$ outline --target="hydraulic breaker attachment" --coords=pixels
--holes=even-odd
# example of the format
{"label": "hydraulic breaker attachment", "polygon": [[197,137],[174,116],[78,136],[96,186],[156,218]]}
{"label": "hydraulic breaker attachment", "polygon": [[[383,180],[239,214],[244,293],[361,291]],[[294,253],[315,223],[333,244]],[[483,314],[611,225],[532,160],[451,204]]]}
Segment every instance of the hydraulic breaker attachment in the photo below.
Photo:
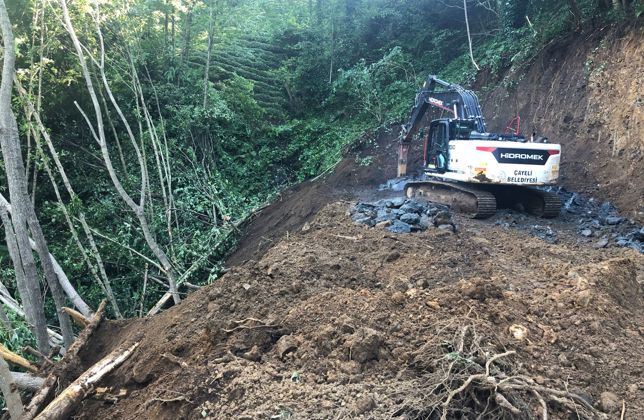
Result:
{"label": "hydraulic breaker attachment", "polygon": [[401,141],[399,144],[398,153],[398,157],[397,176],[399,177],[407,175],[407,163],[409,150],[411,146],[410,142]]}

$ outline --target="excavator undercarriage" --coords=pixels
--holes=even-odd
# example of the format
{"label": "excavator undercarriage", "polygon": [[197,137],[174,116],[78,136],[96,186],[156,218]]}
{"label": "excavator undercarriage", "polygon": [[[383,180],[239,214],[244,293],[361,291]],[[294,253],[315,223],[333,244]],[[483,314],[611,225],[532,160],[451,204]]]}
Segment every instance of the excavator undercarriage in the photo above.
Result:
{"label": "excavator undercarriage", "polygon": [[414,181],[406,184],[404,188],[406,196],[410,198],[416,197],[437,203],[445,204],[457,211],[475,219],[484,219],[493,216],[498,208],[511,208],[531,214],[538,217],[549,218],[555,217],[560,213],[561,202],[558,196],[553,193],[529,187],[500,185],[486,185],[460,184],[442,181]]}

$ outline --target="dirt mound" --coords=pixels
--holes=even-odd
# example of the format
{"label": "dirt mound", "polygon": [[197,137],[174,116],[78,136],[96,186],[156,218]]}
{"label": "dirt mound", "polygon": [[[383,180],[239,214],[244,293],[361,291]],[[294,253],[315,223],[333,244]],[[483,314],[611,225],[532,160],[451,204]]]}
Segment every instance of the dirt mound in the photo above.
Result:
{"label": "dirt mound", "polygon": [[[540,53],[535,63],[509,70],[498,82],[498,87],[483,95],[482,104],[491,130],[504,130],[508,120],[518,113],[522,119],[523,132],[529,134],[535,131],[562,145],[561,183],[565,186],[611,202],[640,223],[644,221],[644,168],[643,164],[644,146],[644,32],[641,19],[636,25],[618,28],[603,27],[553,42]],[[490,83],[489,78],[481,77],[480,83]]]}
{"label": "dirt mound", "polygon": [[79,414],[81,418],[320,418],[440,417],[444,407],[449,418],[487,410],[502,414],[501,399],[484,380],[473,380],[467,392],[454,394],[446,406],[447,397],[473,376],[483,374],[487,365],[492,375],[515,385],[499,394],[527,418],[541,410],[539,399],[520,386],[536,387],[552,415],[608,408],[600,404],[602,393],[610,392],[627,402],[629,416],[643,417],[641,373],[644,368],[644,317],[641,278],[644,257],[632,250],[579,248],[572,240],[550,245],[521,231],[500,231],[493,224],[457,218],[458,234],[436,228],[412,234],[397,234],[353,223],[347,213],[350,202],[330,203],[305,228],[289,234],[258,260],[233,268],[214,285],[194,293],[184,303],[150,319],[104,323],[81,356],[87,366],[116,346],[142,341],[137,353],[107,379],[106,385],[129,390],[127,397],[115,403],[87,399]]}

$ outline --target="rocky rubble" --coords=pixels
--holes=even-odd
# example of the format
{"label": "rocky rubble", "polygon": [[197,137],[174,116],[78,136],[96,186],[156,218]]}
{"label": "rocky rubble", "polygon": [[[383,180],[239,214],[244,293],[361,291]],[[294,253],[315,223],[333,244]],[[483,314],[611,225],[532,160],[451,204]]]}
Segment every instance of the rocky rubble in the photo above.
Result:
{"label": "rocky rubble", "polygon": [[589,197],[562,189],[556,191],[560,196],[563,202],[562,217],[576,219],[578,234],[593,241],[596,248],[603,248],[612,243],[617,246],[632,248],[644,253],[644,227],[638,225],[633,221],[621,216],[616,208],[609,202],[601,202]]}
{"label": "rocky rubble", "polygon": [[370,203],[364,202],[358,202],[350,207],[348,213],[354,222],[372,227],[385,228],[392,233],[408,233],[427,230],[430,226],[448,231],[455,232],[456,226],[453,221],[448,206],[433,203],[426,201],[399,197],[390,199],[385,199]]}

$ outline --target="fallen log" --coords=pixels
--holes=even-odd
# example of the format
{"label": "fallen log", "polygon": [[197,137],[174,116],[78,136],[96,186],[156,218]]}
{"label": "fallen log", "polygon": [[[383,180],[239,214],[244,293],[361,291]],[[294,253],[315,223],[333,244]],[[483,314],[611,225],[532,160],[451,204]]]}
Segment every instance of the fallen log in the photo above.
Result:
{"label": "fallen log", "polygon": [[61,374],[64,372],[77,361],[78,354],[83,346],[88,340],[100,323],[103,318],[106,304],[106,300],[102,301],[97,310],[92,316],[89,323],[69,348],[55,370],[56,374],[53,373],[49,375],[38,392],[34,396],[30,402],[26,410],[25,419],[33,419],[52,398],[52,394],[58,385],[58,375],[65,376]]}
{"label": "fallen log", "polygon": [[156,304],[149,311],[146,316],[151,316],[157,314],[166,303],[172,298],[172,294],[170,292],[166,292]]}
{"label": "fallen log", "polygon": [[0,356],[5,360],[15,365],[23,368],[32,372],[36,372],[39,370],[27,360],[6,348],[4,345],[0,344]]}
{"label": "fallen log", "polygon": [[103,300],[87,325],[67,351],[63,359],[63,363],[76,357],[78,353],[98,326],[102,320],[104,313],[106,304],[106,300]]}
{"label": "fallen log", "polygon": [[14,384],[20,389],[31,391],[35,391],[39,390],[41,386],[43,386],[45,379],[28,373],[22,372],[11,372]]}
{"label": "fallen log", "polygon": [[102,379],[106,375],[122,364],[136,349],[141,342],[137,342],[125,350],[115,350],[95,364],[58,395],[39,415],[35,417],[38,420],[58,420],[68,418],[84,398],[88,396]]}

